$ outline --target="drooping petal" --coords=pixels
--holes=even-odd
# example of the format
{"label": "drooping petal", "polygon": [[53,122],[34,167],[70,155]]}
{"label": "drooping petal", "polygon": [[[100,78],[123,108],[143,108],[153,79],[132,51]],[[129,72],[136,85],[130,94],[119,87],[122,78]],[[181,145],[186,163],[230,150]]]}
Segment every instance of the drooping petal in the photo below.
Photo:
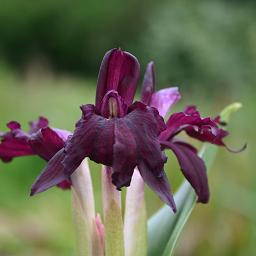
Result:
{"label": "drooping petal", "polygon": [[157,137],[160,132],[165,128],[163,120],[154,108],[148,107],[142,103],[136,101],[129,109],[129,114],[123,118],[117,119],[115,121],[115,135],[113,167],[112,183],[119,189],[124,186],[129,186],[130,184],[134,169],[137,164],[142,161],[145,161],[155,175],[159,175],[162,171],[166,158],[161,151],[160,145]]}
{"label": "drooping petal", "polygon": [[163,142],[162,145],[164,148],[168,148],[172,150],[176,156],[178,160],[182,172],[185,177],[189,182],[194,189],[198,197],[198,202],[207,203],[209,199],[209,192],[208,181],[206,171],[206,167],[203,160],[198,156],[195,148],[188,144],[183,142],[176,141],[174,142]]}
{"label": "drooping petal", "polygon": [[180,100],[181,97],[177,87],[169,87],[171,88],[166,88],[158,91],[152,94],[151,100],[149,105],[158,109],[160,115],[164,117],[170,109],[176,102]]}
{"label": "drooping petal", "polygon": [[31,196],[38,193],[42,192],[58,184],[59,184],[65,180],[69,180],[69,177],[65,175],[64,170],[64,168],[62,162],[65,156],[64,148],[63,148],[55,154],[53,158],[51,158],[51,159],[36,180],[31,189]]}
{"label": "drooping petal", "polygon": [[7,124],[7,126],[10,130],[11,131],[5,133],[1,133],[0,140],[0,159],[5,162],[8,162],[12,160],[15,157],[32,155],[35,154],[28,143],[28,139],[29,135],[23,131],[22,132],[21,127],[19,123],[15,121],[12,121]]}
{"label": "drooping petal", "polygon": [[146,184],[155,192],[156,192],[160,199],[172,208],[173,212],[176,212],[176,207],[168,180],[166,175],[164,171],[163,170],[161,176],[156,176],[148,167],[146,163],[142,161],[138,166],[138,168],[143,179]]}
{"label": "drooping petal", "polygon": [[218,127],[218,123],[210,118],[202,118],[199,113],[194,106],[189,106],[182,112],[172,114],[167,122],[167,128],[160,136],[160,140],[164,141],[171,140],[178,132],[184,131],[190,136],[204,142],[208,142],[216,145],[225,146],[224,141],[223,143],[223,138],[227,136],[228,132]]}
{"label": "drooping petal", "polygon": [[49,123],[47,118],[41,116],[41,117],[38,118],[38,120],[29,122],[30,128],[29,134],[32,134],[38,131],[42,128],[43,128],[47,127]]}
{"label": "drooping petal", "polygon": [[114,148],[113,155],[114,153],[113,166],[112,183],[120,190],[124,186],[129,186],[130,184],[134,169],[137,163],[137,146],[136,141],[132,132],[126,122],[121,119],[117,119],[115,125],[115,139]]}
{"label": "drooping petal", "polygon": [[40,129],[37,133],[32,134],[28,141],[31,147],[35,153],[47,161],[49,161],[58,151],[64,147],[64,143],[63,139],[59,136],[57,132],[56,132],[52,129],[48,127]]}
{"label": "drooping petal", "polygon": [[142,85],[141,100],[144,104],[149,105],[151,100],[152,94],[154,93],[155,89],[155,79],[154,62],[152,61],[148,63],[144,77]]}
{"label": "drooping petal", "polygon": [[119,49],[112,49],[106,53],[102,61],[99,73],[98,80],[96,95],[96,106],[97,110],[101,110],[101,104],[104,96],[109,90],[113,90],[117,91],[127,105],[130,105],[132,102],[135,94],[137,82],[139,77],[139,69],[140,69],[138,60],[134,56],[127,52],[123,51]]}

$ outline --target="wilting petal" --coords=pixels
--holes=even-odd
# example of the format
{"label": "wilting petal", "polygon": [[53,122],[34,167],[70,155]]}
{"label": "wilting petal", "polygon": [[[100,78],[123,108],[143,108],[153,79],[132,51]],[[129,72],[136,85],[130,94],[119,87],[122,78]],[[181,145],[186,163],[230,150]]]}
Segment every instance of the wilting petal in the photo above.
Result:
{"label": "wilting petal", "polygon": [[176,207],[167,177],[164,171],[163,170],[161,176],[155,176],[152,170],[149,169],[146,163],[142,161],[138,166],[138,168],[142,177],[144,181],[153,191],[157,193],[161,200],[171,207],[172,208],[175,213],[176,211]]}
{"label": "wilting petal", "polygon": [[109,90],[113,90],[117,91],[127,105],[131,104],[135,95],[136,87],[139,75],[139,65],[138,60],[134,56],[127,52],[123,51],[119,49],[112,49],[106,53],[102,61],[99,73],[98,80],[96,96],[96,106],[97,110],[101,110],[101,104],[104,96]]}
{"label": "wilting petal", "polygon": [[22,156],[33,155],[34,153],[29,144],[28,143],[28,139],[29,135],[23,131],[22,132],[21,127],[18,122],[12,121],[7,124],[7,126],[10,130],[11,131],[5,133],[1,133],[0,140],[0,157],[4,162],[8,162],[12,160],[12,158]]}
{"label": "wilting petal", "polygon": [[164,89],[163,89],[156,92],[152,94],[151,100],[149,105],[158,109],[160,115],[164,117],[167,113],[171,106],[175,104],[181,97],[177,87],[172,87]]}
{"label": "wilting petal", "polygon": [[195,148],[188,144],[183,142],[179,142],[163,142],[162,145],[164,148],[168,148],[172,150],[176,156],[178,160],[182,172],[185,177],[190,183],[195,190],[195,191],[198,196],[198,202],[207,203],[209,199],[209,192],[208,181],[206,171],[206,167],[203,160],[198,156]]}
{"label": "wilting petal", "polygon": [[37,133],[36,133],[32,135],[29,139],[29,143],[34,152],[41,157],[47,161],[49,161],[58,151],[64,147],[64,142],[62,138],[52,129],[48,127],[40,129]]}
{"label": "wilting petal", "polygon": [[142,102],[147,105],[149,105],[151,100],[151,97],[155,90],[155,77],[154,66],[154,62],[152,61],[148,63],[144,77],[143,83],[142,84],[141,101]]}
{"label": "wilting petal", "polygon": [[117,91],[112,90],[107,93],[106,93],[102,101],[101,110],[101,115],[107,118],[114,117],[122,117],[126,114],[127,110],[127,106],[126,105],[123,101],[123,99],[119,96]]}
{"label": "wilting petal", "polygon": [[62,164],[62,162],[65,156],[64,149],[65,148],[63,148],[54,155],[43,170],[41,174],[40,174],[35,182],[32,186],[31,191],[31,195],[33,195],[44,191],[64,181],[70,179],[64,173],[64,168]]}
{"label": "wilting petal", "polygon": [[218,127],[218,123],[210,118],[202,118],[199,113],[194,106],[188,106],[184,112],[176,113],[172,114],[167,122],[167,129],[161,133],[160,138],[161,141],[165,141],[170,140],[177,134],[182,131],[184,131],[190,136],[204,142],[209,142],[216,145],[225,146],[225,145],[222,139],[228,135],[228,132]]}
{"label": "wilting petal", "polygon": [[49,123],[48,121],[49,120],[44,117],[39,117],[39,119],[38,120],[29,122],[30,128],[29,134],[30,134],[34,133],[38,131],[42,128],[43,128],[47,127]]}

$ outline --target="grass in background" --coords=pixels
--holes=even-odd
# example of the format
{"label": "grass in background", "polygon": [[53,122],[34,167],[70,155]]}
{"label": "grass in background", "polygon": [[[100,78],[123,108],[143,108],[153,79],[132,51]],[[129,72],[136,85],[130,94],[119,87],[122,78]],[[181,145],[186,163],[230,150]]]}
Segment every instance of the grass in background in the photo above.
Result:
{"label": "grass in background", "polygon": [[[254,203],[256,195],[256,179],[252,169],[256,161],[252,154],[252,146],[256,136],[252,128],[256,123],[254,110],[256,106],[252,91],[246,90],[231,95],[239,95],[239,99],[229,95],[221,95],[217,98],[205,97],[203,92],[194,91],[189,92],[182,88],[183,100],[175,106],[174,111],[180,111],[186,104],[196,103],[204,114],[216,115],[224,106],[236,100],[242,101],[244,108],[232,118],[232,122],[229,127],[231,136],[226,140],[231,147],[239,147],[246,141],[249,145],[246,151],[240,154],[232,154],[221,148],[213,170],[210,173],[211,200],[209,205],[198,205],[184,232],[175,255],[253,255],[256,236],[256,207]],[[0,255],[26,256],[39,255],[37,256],[75,255],[74,233],[71,219],[70,192],[55,188],[32,198],[28,197],[30,186],[44,165],[44,161],[34,156],[15,159],[9,164],[0,163]],[[93,103],[95,95],[95,81],[90,81],[64,77],[49,79],[33,79],[21,81],[14,75],[4,71],[0,78],[0,130],[6,130],[5,125],[10,119],[20,121],[25,130],[28,120],[33,120],[42,115],[48,118],[51,126],[66,129],[72,131],[75,123],[80,117],[79,105],[86,103]],[[169,159],[166,170],[175,191],[181,181],[177,163],[172,155],[168,153]],[[100,177],[99,166],[91,162],[93,180],[96,193],[96,208],[100,213]],[[161,204],[160,200],[147,188],[148,215],[151,215]]]}

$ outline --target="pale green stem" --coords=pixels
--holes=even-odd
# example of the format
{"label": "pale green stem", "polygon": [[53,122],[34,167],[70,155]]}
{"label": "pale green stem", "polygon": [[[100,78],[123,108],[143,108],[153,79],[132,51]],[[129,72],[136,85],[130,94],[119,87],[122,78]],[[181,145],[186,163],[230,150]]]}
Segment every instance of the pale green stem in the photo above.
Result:
{"label": "pale green stem", "polygon": [[93,190],[90,172],[87,159],[85,159],[77,169],[71,176],[72,186],[73,209],[74,215],[74,222],[76,226],[77,236],[77,244],[78,248],[79,256],[88,256],[93,255],[92,247],[93,241],[92,241],[94,229],[95,210]]}
{"label": "pale green stem", "polygon": [[127,188],[126,201],[125,215],[124,222],[124,229],[125,251],[125,256],[145,256],[147,253],[147,221],[145,201],[144,194],[144,182],[139,172],[136,167],[133,175],[130,187]]}
{"label": "pale green stem", "polygon": [[123,224],[121,208],[121,192],[119,191],[113,186],[111,178],[112,172],[112,168],[103,166],[102,171],[102,189],[103,211],[104,215],[105,237],[105,250],[106,256],[124,256],[124,247],[123,228]]}

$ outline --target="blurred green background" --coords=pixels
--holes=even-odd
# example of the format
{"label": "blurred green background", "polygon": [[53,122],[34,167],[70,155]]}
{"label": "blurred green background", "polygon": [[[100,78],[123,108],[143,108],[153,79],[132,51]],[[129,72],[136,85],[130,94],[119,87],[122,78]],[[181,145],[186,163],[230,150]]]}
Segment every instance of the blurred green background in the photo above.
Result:
{"label": "blurred green background", "polygon": [[[244,108],[234,115],[228,128],[231,134],[226,141],[231,147],[238,148],[245,142],[249,142],[247,150],[239,154],[232,154],[221,148],[209,176],[211,192],[211,202],[207,205],[197,205],[179,241],[175,255],[185,256],[196,255],[254,255],[256,251],[256,176],[253,171],[256,161],[253,155],[253,147],[256,138],[254,130],[256,123],[255,111],[256,81],[256,2],[247,0],[188,1],[182,0],[170,1],[136,0],[126,1],[110,0],[106,2],[89,0],[85,1],[49,0],[26,1],[16,0],[2,0],[0,11],[0,130],[6,131],[5,124],[10,120],[20,121],[25,130],[28,126],[27,121],[36,119],[40,115],[48,117],[52,126],[72,130],[75,122],[80,116],[79,105],[94,102],[96,79],[99,66],[104,53],[111,48],[119,46],[137,56],[144,72],[146,63],[151,60],[155,60],[157,73],[157,87],[161,88],[170,85],[179,85],[183,98],[171,111],[181,111],[186,104],[196,104],[203,114],[215,116],[227,105],[235,101],[242,101]],[[75,247],[70,198],[70,193],[55,188],[32,198],[28,197],[30,186],[44,165],[44,161],[36,157],[17,158],[9,164],[0,163],[0,256],[36,256],[75,255]],[[175,158],[170,153],[166,170],[175,191],[183,179]],[[101,212],[100,201],[100,167],[91,162],[92,171],[97,203],[97,211]],[[148,216],[161,206],[161,202],[151,191],[147,190]]]}

